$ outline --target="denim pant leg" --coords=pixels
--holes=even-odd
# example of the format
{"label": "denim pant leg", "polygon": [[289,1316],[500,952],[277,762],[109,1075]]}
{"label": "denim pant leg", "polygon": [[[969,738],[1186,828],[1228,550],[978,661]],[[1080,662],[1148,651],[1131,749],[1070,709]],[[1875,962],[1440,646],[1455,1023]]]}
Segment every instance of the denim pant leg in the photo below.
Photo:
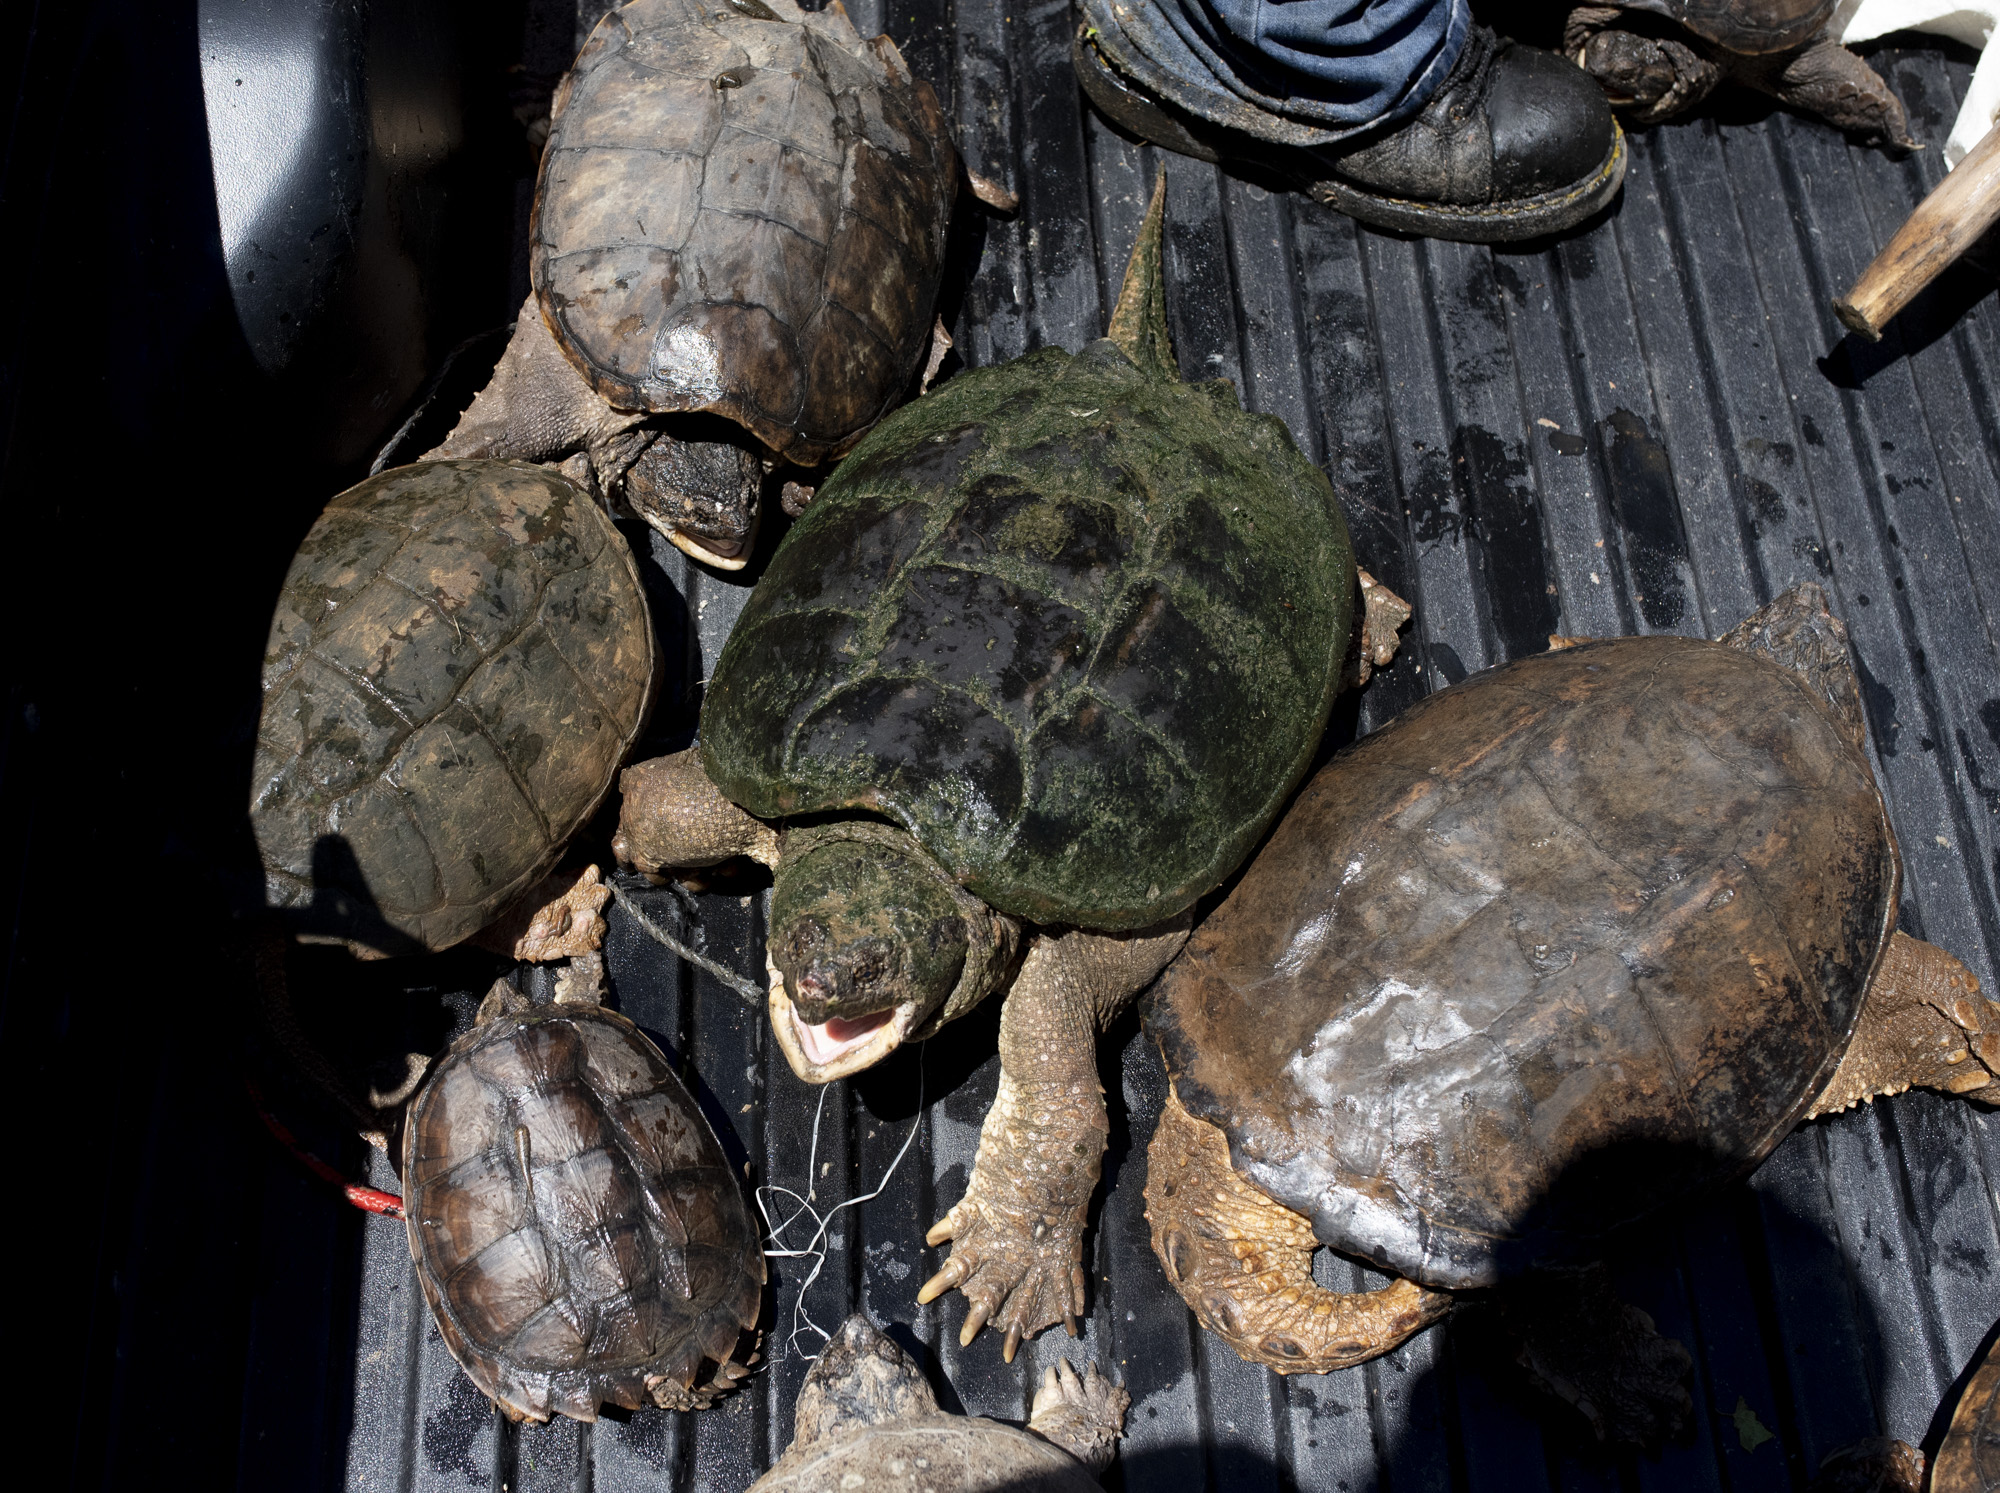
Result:
{"label": "denim pant leg", "polygon": [[1440,86],[1457,57],[1470,22],[1468,0],[1138,0],[1122,9],[1123,30],[1154,62],[1198,87],[1218,85],[1253,105],[1329,132],[1330,139],[1398,121],[1418,112]]}

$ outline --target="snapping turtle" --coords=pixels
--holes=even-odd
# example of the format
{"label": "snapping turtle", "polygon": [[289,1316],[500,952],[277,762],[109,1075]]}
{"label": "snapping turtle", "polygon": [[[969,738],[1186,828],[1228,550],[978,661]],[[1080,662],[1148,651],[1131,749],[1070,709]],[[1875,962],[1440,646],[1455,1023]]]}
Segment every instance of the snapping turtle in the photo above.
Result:
{"label": "snapping turtle", "polygon": [[1048,1369],[1033,1402],[1026,1431],[988,1419],[943,1413],[916,1363],[859,1313],[850,1316],[822,1351],[799,1392],[794,1443],[748,1493],[818,1493],[822,1490],[869,1487],[920,1493],[1098,1493],[1098,1476],[1114,1454],[1130,1396],[1104,1378],[1094,1363],[1079,1377],[1066,1361]]}
{"label": "snapping turtle", "polygon": [[959,162],[936,98],[885,35],[863,41],[837,2],[814,14],[783,0],[633,0],[601,18],[558,90],[539,177],[531,237],[531,293],[493,378],[436,454],[554,460],[610,498],[624,501],[687,553],[724,569],[743,566],[753,545],[759,490],[773,462],[810,469],[845,451],[906,392],[929,340]]}
{"label": "snapping turtle", "polygon": [[1243,412],[1229,384],[1183,385],[1171,359],[1160,276],[1161,178],[1106,338],[1074,356],[1056,348],[958,377],[885,421],[846,461],[781,546],[728,641],[708,686],[698,749],[628,770],[616,853],[647,872],[748,854],[774,867],[769,1006],[777,1040],[800,1078],[821,1083],[862,1069],[1004,988],[1001,1083],[965,1197],[928,1236],[956,1250],[918,1299],[961,1285],[972,1302],[962,1340],[993,1318],[1010,1360],[1021,1337],[1084,1311],[1080,1236],[1108,1130],[1091,1039],[1181,945],[1194,901],[1226,877],[1262,834],[1311,760],[1357,630],[1367,662],[1387,662],[1408,607],[1369,581],[1367,627],[1353,629],[1357,573],[1334,492],[1277,419]]}
{"label": "snapping turtle", "polygon": [[[1164,1055],[1172,1090],[1151,1146],[1146,1196],[1156,1253],[1202,1322],[1246,1358],[1286,1372],[1331,1370],[1377,1355],[1445,1313],[1456,1291],[1521,1279],[1525,1266],[1587,1258],[1608,1232],[1750,1170],[1801,1120],[1915,1084],[2000,1101],[2000,1011],[1951,955],[1896,931],[1900,857],[1867,759],[1858,685],[1843,631],[1816,585],[1789,592],[1715,643],[1671,635],[1584,642],[1489,670],[1431,697],[1326,765],[1148,998],[1146,1020]],[[1404,1277],[1381,1291],[1343,1295],[1314,1286],[1308,1265],[1322,1243]],[[1539,1372],[1612,1416],[1626,1390],[1551,1363]]]}
{"label": "snapping turtle", "polygon": [[343,942],[365,958],[443,949],[486,927],[518,957],[554,959],[597,947],[607,890],[591,869],[565,896],[547,877],[569,838],[601,803],[646,717],[659,665],[643,590],[628,546],[591,497],[556,471],[523,463],[454,460],[399,468],[369,478],[332,499],[295,554],[274,614],[263,670],[264,700],[255,753],[250,816],[265,868],[268,904],[285,909],[302,938]]}
{"label": "snapping turtle", "polygon": [[1573,8],[1565,22],[1564,49],[1604,87],[1614,107],[1640,126],[1661,122],[1692,108],[1726,78],[1768,93],[1865,141],[1905,150],[1922,148],[1909,134],[1904,107],[1877,73],[1827,31],[1837,0],[1615,0]]}
{"label": "snapping turtle", "polygon": [[453,1358],[510,1419],[546,1421],[553,1412],[589,1422],[602,1404],[702,1409],[745,1377],[755,1356],[735,1357],[760,1310],[766,1266],[738,1182],[712,1130],[658,1048],[631,1021],[601,1006],[585,982],[558,983],[558,1000],[538,1005],[500,981],[483,1002],[474,1027],[454,1042],[410,1105],[403,1130],[402,1171],[408,1240],[425,1296]]}

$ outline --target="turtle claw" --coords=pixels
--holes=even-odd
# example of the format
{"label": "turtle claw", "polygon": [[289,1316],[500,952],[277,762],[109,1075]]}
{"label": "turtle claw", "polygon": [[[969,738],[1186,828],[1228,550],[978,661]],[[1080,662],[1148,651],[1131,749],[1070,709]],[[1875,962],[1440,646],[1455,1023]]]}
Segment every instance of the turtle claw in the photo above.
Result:
{"label": "turtle claw", "polygon": [[1021,1341],[1061,1321],[1075,1337],[1084,1307],[1084,1274],[1080,1262],[1083,1218],[1055,1219],[997,1208],[980,1208],[969,1196],[926,1235],[929,1243],[953,1242],[953,1255],[917,1294],[921,1305],[956,1287],[971,1304],[959,1339],[965,1347],[989,1324],[1003,1334],[1002,1358],[1011,1363]]}
{"label": "turtle claw", "polygon": [[1003,1342],[1002,1352],[1003,1362],[1011,1364],[1016,1356],[1022,1336],[1021,1329],[1018,1323],[1008,1328]]}
{"label": "turtle claw", "polygon": [[[954,1257],[939,1271],[923,1284],[918,1293],[917,1300],[919,1305],[927,1304],[958,1284],[964,1277],[967,1267],[965,1257]],[[936,1244],[938,1239],[927,1236],[927,1243]]]}

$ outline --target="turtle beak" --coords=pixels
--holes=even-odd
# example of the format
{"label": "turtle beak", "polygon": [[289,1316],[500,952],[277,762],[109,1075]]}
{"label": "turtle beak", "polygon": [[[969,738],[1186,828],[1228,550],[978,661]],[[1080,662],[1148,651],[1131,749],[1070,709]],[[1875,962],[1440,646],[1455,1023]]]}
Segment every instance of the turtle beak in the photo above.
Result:
{"label": "turtle beak", "polygon": [[754,522],[750,534],[735,545],[733,555],[724,555],[707,547],[701,540],[682,531],[662,524],[654,525],[671,543],[697,561],[715,568],[727,571],[741,570],[745,567],[754,549],[756,529]]}
{"label": "turtle beak", "polygon": [[924,1014],[913,1000],[852,1020],[834,1017],[821,1024],[809,1024],[802,1019],[788,993],[783,976],[767,955],[769,986],[768,1009],[773,1032],[793,1072],[805,1083],[824,1084],[869,1068],[899,1048]]}

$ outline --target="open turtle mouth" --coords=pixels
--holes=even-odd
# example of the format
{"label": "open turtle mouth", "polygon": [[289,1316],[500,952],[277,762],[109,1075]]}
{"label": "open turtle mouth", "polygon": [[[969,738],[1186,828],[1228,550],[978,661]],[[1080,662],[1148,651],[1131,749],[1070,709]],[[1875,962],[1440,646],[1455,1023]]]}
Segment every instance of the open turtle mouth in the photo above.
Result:
{"label": "open turtle mouth", "polygon": [[768,1008],[774,1034],[796,1076],[808,1083],[826,1083],[873,1066],[899,1047],[922,1016],[914,1001],[852,1020],[835,1017],[817,1025],[803,1021],[785,988],[783,976],[767,958],[769,981]]}
{"label": "open turtle mouth", "polygon": [[724,570],[739,570],[745,567],[750,556],[755,530],[743,541],[712,541],[734,553],[724,554],[710,548],[704,541],[681,530],[662,525],[654,525],[678,548],[693,558],[713,567]]}

